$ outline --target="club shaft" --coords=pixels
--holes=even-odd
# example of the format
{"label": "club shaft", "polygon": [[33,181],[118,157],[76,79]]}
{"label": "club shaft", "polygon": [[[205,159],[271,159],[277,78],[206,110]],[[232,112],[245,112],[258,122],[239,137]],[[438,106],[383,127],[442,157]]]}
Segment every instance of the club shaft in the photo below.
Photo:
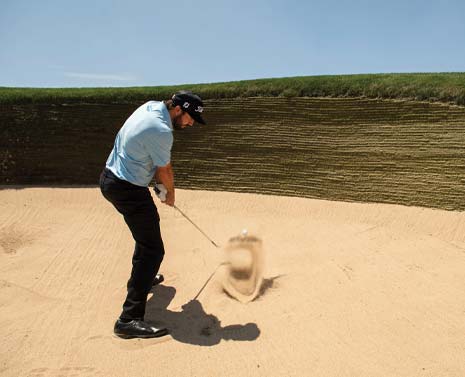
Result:
{"label": "club shaft", "polygon": [[174,204],[174,208],[186,219],[210,241],[215,247],[219,248],[219,247],[207,234],[190,219],[186,214],[175,205]]}

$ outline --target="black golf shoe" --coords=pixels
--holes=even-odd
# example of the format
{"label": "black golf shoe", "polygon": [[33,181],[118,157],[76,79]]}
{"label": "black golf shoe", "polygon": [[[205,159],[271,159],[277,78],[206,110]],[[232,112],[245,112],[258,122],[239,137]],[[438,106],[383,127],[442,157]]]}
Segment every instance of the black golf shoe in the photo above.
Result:
{"label": "black golf shoe", "polygon": [[168,329],[164,328],[157,328],[141,320],[133,320],[129,322],[124,322],[118,319],[115,324],[114,328],[114,332],[116,336],[126,339],[135,338],[155,338],[164,336],[169,333]]}
{"label": "black golf shoe", "polygon": [[161,274],[156,274],[156,275],[153,281],[152,286],[155,286],[163,282],[164,280],[164,276]]}

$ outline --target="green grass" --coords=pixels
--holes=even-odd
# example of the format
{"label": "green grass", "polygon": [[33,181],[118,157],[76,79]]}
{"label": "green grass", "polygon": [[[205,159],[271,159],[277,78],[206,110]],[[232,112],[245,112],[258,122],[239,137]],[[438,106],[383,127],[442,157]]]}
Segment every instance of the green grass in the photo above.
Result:
{"label": "green grass", "polygon": [[144,100],[148,98],[159,99],[169,98],[171,94],[180,89],[189,89],[195,91],[205,99],[257,97],[357,97],[399,99],[408,99],[424,101],[453,103],[459,105],[465,105],[465,73],[404,73],[400,74],[370,74],[292,77],[286,78],[263,79],[205,84],[189,84],[173,86],[106,88],[17,88],[0,87],[0,104],[53,103],[120,103]]}

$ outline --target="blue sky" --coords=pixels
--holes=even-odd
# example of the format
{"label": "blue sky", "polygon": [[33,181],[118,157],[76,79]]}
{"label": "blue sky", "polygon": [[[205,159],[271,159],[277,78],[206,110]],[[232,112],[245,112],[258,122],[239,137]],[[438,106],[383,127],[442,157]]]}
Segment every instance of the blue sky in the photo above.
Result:
{"label": "blue sky", "polygon": [[229,81],[260,78],[336,74],[395,72],[465,72],[465,0],[383,0],[337,0],[280,0],[218,1],[92,0],[0,0],[0,86],[57,87],[114,86],[148,86]]}

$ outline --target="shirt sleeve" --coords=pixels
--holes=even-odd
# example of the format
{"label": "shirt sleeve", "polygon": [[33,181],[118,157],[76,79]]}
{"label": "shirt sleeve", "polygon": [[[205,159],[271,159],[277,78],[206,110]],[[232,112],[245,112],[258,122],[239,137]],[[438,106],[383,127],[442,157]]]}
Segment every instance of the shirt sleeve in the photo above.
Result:
{"label": "shirt sleeve", "polygon": [[173,136],[171,132],[157,132],[146,135],[144,142],[148,152],[155,166],[163,167],[167,165],[171,160],[171,150],[173,143]]}

